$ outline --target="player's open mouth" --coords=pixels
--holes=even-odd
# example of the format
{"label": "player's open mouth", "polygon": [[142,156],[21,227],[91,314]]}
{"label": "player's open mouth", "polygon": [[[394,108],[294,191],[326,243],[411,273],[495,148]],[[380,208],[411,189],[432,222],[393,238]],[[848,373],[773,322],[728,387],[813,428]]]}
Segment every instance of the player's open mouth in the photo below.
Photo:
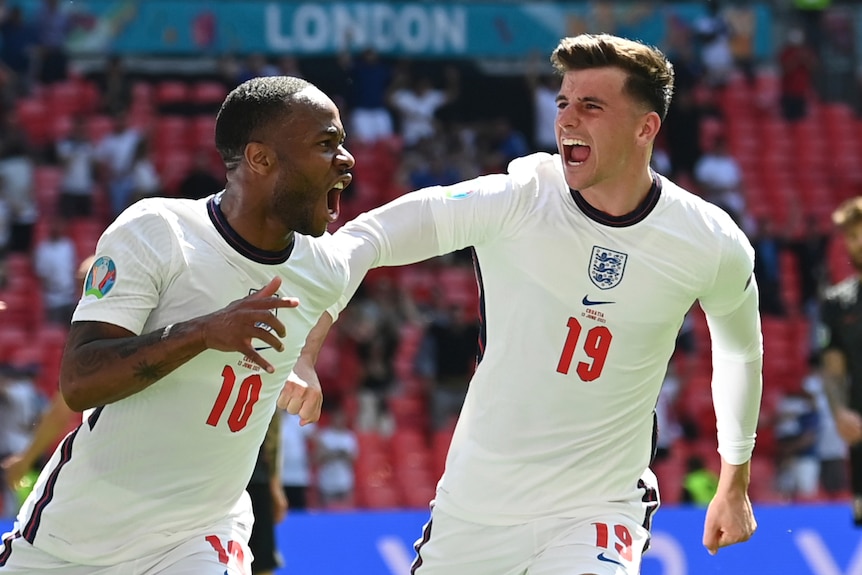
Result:
{"label": "player's open mouth", "polygon": [[329,190],[327,194],[327,205],[328,215],[330,223],[337,221],[340,210],[340,199],[342,191],[352,182],[352,176],[348,175],[337,182],[334,187]]}
{"label": "player's open mouth", "polygon": [[578,166],[587,160],[591,153],[591,149],[585,141],[575,138],[562,138],[561,142],[563,149],[565,163],[570,166]]}

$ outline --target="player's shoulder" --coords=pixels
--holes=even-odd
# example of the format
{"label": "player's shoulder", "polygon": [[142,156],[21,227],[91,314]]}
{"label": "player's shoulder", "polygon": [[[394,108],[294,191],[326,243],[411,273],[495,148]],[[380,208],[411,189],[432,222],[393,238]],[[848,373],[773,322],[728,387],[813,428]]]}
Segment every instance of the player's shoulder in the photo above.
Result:
{"label": "player's shoulder", "polygon": [[157,197],[150,197],[139,200],[127,208],[117,217],[116,223],[129,224],[136,221],[156,219],[171,220],[189,217],[199,217],[206,212],[199,200],[194,200],[179,198]]}
{"label": "player's shoulder", "polygon": [[322,266],[331,273],[338,277],[346,277],[349,269],[349,264],[346,256],[343,250],[339,248],[331,233],[328,231],[319,237],[314,237],[300,234],[296,234],[296,244],[295,249],[299,249],[308,252],[316,266]]}
{"label": "player's shoulder", "polygon": [[714,232],[724,231],[736,235],[740,232],[739,227],[727,212],[718,206],[687,190],[665,176],[657,174],[661,187],[661,201],[671,217],[681,225],[685,223],[704,227],[707,231]]}
{"label": "player's shoulder", "polygon": [[562,174],[557,157],[546,152],[538,152],[512,160],[508,165],[507,174],[517,190],[528,192],[536,190],[538,185],[549,180],[563,180]]}

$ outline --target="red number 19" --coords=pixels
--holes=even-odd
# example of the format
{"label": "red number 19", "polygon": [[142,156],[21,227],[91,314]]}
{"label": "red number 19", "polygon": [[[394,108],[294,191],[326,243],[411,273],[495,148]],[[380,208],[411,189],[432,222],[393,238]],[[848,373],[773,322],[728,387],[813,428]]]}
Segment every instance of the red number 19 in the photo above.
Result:
{"label": "red number 19", "polygon": [[[578,362],[576,372],[583,381],[593,381],[599,377],[604,366],[612,339],[612,335],[609,329],[602,325],[591,328],[586,334],[583,345],[583,350],[592,362]],[[557,371],[562,374],[568,374],[577,348],[582,327],[579,321],[575,317],[570,317],[567,324],[568,332],[558,364]]]}

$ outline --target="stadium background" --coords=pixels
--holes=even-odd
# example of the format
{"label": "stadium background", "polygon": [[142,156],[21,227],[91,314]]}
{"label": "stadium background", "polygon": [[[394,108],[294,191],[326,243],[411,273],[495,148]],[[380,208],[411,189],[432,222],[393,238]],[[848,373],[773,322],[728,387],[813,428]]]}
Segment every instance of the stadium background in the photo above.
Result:
{"label": "stadium background", "polygon": [[[451,69],[458,70],[458,98],[438,114],[442,131],[470,130],[482,144],[471,168],[460,166],[462,176],[503,168],[500,118],[535,147],[533,97],[527,76],[547,70],[547,56],[561,36],[581,31],[604,31],[644,39],[674,54],[687,41],[696,61],[705,43],[697,28],[710,13],[710,2],[388,2],[91,1],[60,4],[76,16],[62,48],[69,60],[66,78],[48,83],[35,80],[26,93],[7,94],[3,114],[15,116],[30,142],[29,157],[33,164],[31,195],[39,216],[24,227],[24,242],[4,254],[1,299],[8,304],[0,323],[0,364],[36,366],[36,387],[48,398],[54,393],[64,330],[43,322],[43,305],[31,255],[56,213],[63,170],[53,150],[80,117],[89,137],[95,143],[112,129],[101,83],[108,61],[121,61],[129,84],[130,120],[148,134],[150,158],[161,180],[160,193],[177,196],[199,150],[205,149],[213,175],[224,177],[211,144],[214,112],[236,76],[227,79],[226,70],[243,68],[256,54],[274,63],[289,54],[301,74],[338,98],[348,125],[352,111],[340,55],[372,48],[395,70],[420,71],[442,88]],[[718,134],[724,137],[743,174],[744,217],[824,239],[819,280],[829,283],[850,274],[849,261],[828,231],[828,215],[840,200],[862,193],[862,122],[859,118],[857,57],[862,47],[862,8],[853,2],[775,2],[724,2],[718,14],[750,26],[732,36],[736,68],[720,86],[698,77],[689,88],[707,112],[696,117],[698,142],[707,150]],[[760,530],[752,543],[708,559],[698,542],[703,511],[679,503],[687,456],[700,453],[710,468],[717,468],[709,387],[709,359],[705,321],[695,308],[691,315],[691,335],[698,344],[678,360],[685,379],[674,407],[680,420],[695,428],[673,442],[665,459],[656,466],[666,504],[656,518],[656,544],[644,567],[644,574],[730,573],[862,574],[862,557],[846,505],[846,492],[801,503],[782,496],[776,489],[775,412],[784,397],[800,389],[815,336],[814,317],[799,285],[807,265],[788,249],[779,258],[781,313],[764,315],[765,361],[763,412],[753,467],[752,496],[760,512]],[[412,542],[428,514],[423,510],[431,496],[452,428],[432,425],[426,393],[428,383],[416,364],[425,324],[399,306],[396,344],[388,360],[393,381],[384,400],[391,427],[384,432],[357,428],[356,491],[348,503],[291,515],[278,529],[289,572],[403,573]],[[351,309],[405,298],[419,315],[453,305],[474,314],[477,297],[468,258],[458,256],[370,275]],[[406,149],[396,134],[373,143],[347,142],[357,161],[355,184],[344,197],[341,222],[408,189],[416,151]],[[321,371],[328,408],[342,407],[353,424],[362,408],[358,397],[366,370],[355,334],[336,330],[322,356]],[[780,54],[791,28],[802,28],[819,57],[806,117],[792,123],[780,115]],[[68,231],[80,260],[89,255],[112,213],[105,188],[95,186],[93,215],[71,221]],[[39,0],[18,0],[26,20],[38,14]],[[349,566],[341,567],[330,558],[343,546]],[[697,183],[684,173],[678,178],[697,192]]]}

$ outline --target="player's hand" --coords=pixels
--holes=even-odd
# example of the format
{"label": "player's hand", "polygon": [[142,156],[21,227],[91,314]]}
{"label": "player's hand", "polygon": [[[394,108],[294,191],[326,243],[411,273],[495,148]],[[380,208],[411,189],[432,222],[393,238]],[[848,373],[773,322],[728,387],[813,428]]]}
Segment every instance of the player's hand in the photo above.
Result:
{"label": "player's hand", "polygon": [[835,423],[840,436],[844,439],[847,444],[852,446],[862,441],[862,416],[857,412],[845,407],[839,407],[835,412]]}
{"label": "player's hand", "polygon": [[291,414],[298,414],[300,418],[300,425],[305,425],[319,420],[323,399],[321,386],[314,367],[300,357],[286,381],[277,401],[277,406]]}
{"label": "player's hand", "polygon": [[297,298],[275,297],[281,284],[281,277],[274,277],[263,289],[239,300],[233,302],[223,309],[205,317],[203,324],[204,341],[207,348],[222,351],[234,351],[243,353],[255,363],[270,373],[274,373],[274,367],[260,355],[253,344],[253,340],[257,339],[279,352],[284,348],[281,338],[286,336],[285,326],[275,315],[274,310],[278,308],[293,308],[299,306]]}
{"label": "player's hand", "polygon": [[703,544],[711,555],[715,555],[719,548],[746,541],[753,535],[757,526],[749,496],[746,490],[733,489],[724,492],[720,490],[709,504],[706,515],[703,537]]}
{"label": "player's hand", "polygon": [[12,454],[0,461],[0,469],[2,469],[5,481],[10,490],[15,491],[18,487],[20,482],[30,469],[21,456],[17,454]]}

